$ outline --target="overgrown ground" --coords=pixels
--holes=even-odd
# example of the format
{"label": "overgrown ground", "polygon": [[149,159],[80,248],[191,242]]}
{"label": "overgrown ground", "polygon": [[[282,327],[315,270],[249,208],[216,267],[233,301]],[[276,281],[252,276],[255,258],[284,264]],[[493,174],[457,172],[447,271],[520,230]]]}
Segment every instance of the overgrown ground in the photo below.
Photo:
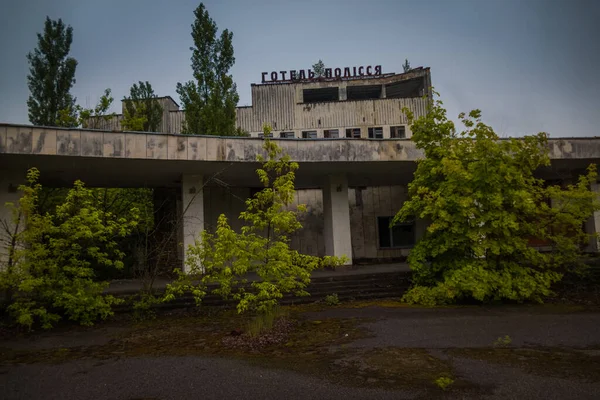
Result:
{"label": "overgrown ground", "polygon": [[[600,313],[594,308],[578,305],[555,305],[532,307],[468,307],[422,308],[405,306],[395,299],[380,301],[356,302],[330,307],[319,304],[285,307],[273,330],[263,336],[251,337],[246,333],[250,317],[237,315],[234,310],[223,308],[208,308],[165,312],[150,320],[137,322],[129,315],[121,316],[93,328],[62,328],[56,331],[6,340],[1,343],[2,372],[8,374],[15,366],[47,364],[60,365],[86,360],[105,361],[143,358],[162,359],[187,356],[232,359],[247,363],[250,367],[283,370],[329,382],[343,387],[374,388],[411,393],[420,398],[443,397],[475,397],[492,396],[504,387],[501,379],[496,382],[477,375],[484,366],[495,371],[506,367],[545,385],[547,379],[566,380],[575,386],[600,390]],[[439,378],[448,378],[449,386],[444,390],[440,389]],[[494,339],[509,334],[510,343],[499,343]]]}

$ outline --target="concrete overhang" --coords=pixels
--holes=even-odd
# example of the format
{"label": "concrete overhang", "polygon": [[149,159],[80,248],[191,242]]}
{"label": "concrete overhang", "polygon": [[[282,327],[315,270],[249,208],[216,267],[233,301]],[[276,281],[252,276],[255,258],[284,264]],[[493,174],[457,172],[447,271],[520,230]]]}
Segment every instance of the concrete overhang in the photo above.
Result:
{"label": "concrete overhang", "polygon": [[[48,184],[69,185],[76,179],[80,179],[90,186],[127,187],[179,186],[182,174],[199,174],[216,177],[230,186],[260,186],[255,174],[257,154],[263,154],[263,139],[255,138],[181,135],[139,132],[117,132],[93,130],[53,128],[7,124],[0,124],[0,172],[21,175],[30,167],[37,167],[41,172],[43,181]],[[320,187],[324,176],[332,174],[347,174],[350,186],[372,186],[405,184],[411,181],[417,160],[424,156],[412,141],[399,139],[378,140],[360,139],[274,139],[291,158],[300,164],[296,180],[298,188]],[[590,163],[600,163],[600,138],[564,138],[550,140],[551,167],[540,172],[549,179],[584,170]]]}

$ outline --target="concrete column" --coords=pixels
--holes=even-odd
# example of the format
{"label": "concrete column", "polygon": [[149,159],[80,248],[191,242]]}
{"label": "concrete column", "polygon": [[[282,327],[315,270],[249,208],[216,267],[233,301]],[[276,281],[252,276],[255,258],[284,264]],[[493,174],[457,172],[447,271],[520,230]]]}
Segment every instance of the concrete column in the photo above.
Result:
{"label": "concrete column", "polygon": [[181,200],[182,218],[182,236],[182,240],[184,256],[183,268],[184,272],[189,272],[189,268],[185,263],[187,259],[186,253],[189,246],[194,244],[199,237],[204,228],[203,176],[199,175],[183,175],[182,180],[182,196]]}
{"label": "concrete column", "polygon": [[[591,218],[587,221],[585,226],[586,232],[591,234],[595,233],[600,235],[600,211],[596,211]],[[600,252],[600,237],[596,236],[597,237],[591,237],[590,242],[586,249],[586,251],[597,253]],[[590,189],[598,195],[600,195],[600,183],[593,183]]]}
{"label": "concrete column", "polygon": [[11,209],[6,206],[6,203],[12,203],[17,206],[22,193],[18,190],[18,186],[23,183],[25,183],[25,174],[14,174],[10,175],[4,172],[0,176],[0,270],[3,269],[8,260],[8,253],[11,241],[11,236],[14,232],[15,226]]}
{"label": "concrete column", "polygon": [[352,246],[351,237],[350,214],[348,195],[348,187],[346,175],[333,175],[326,177],[323,189],[324,233],[325,249],[326,255],[333,256],[346,256],[348,265],[352,265]]}

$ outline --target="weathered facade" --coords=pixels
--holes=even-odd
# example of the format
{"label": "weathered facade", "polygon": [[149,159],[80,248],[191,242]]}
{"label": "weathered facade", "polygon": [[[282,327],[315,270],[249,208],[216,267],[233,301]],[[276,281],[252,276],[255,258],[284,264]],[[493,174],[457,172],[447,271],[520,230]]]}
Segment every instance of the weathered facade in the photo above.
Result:
{"label": "weathered facade", "polygon": [[[177,219],[178,232],[172,258],[180,262],[185,258],[183,250],[205,229],[213,230],[219,214],[225,213],[234,228],[240,228],[239,214],[244,208],[244,201],[261,187],[255,173],[257,155],[262,153],[262,124],[272,125],[274,141],[301,166],[296,174],[296,204],[306,204],[308,209],[301,219],[303,227],[292,239],[292,246],[306,254],[346,256],[353,262],[391,260],[405,257],[426,228],[424,220],[389,228],[390,220],[406,201],[407,189],[422,153],[409,138],[411,134],[403,108],[407,108],[417,116],[423,115],[431,98],[429,69],[420,68],[404,74],[392,74],[354,78],[326,78],[302,81],[269,82],[252,86],[253,106],[237,108],[237,124],[252,137],[228,137],[179,135],[184,113],[170,97],[160,98],[164,111],[161,132],[125,132],[120,129],[120,116],[106,122],[102,130],[51,128],[0,124],[0,203],[18,200],[17,186],[24,181],[26,169],[34,166],[40,169],[45,185],[71,185],[76,178],[96,187],[148,187],[157,189],[156,203],[169,206],[159,212]],[[593,138],[550,139],[551,167],[539,172],[544,179],[570,179],[591,164],[600,162],[600,140]],[[600,212],[586,224],[589,232],[600,232]],[[595,240],[588,250],[598,251],[600,245]],[[0,219],[9,218],[7,210],[1,209]]]}
{"label": "weathered facade", "polygon": [[[409,138],[410,134],[403,108],[409,108],[417,117],[426,113],[427,99],[430,95],[431,81],[429,68],[418,68],[403,74],[393,74],[356,78],[325,78],[312,80],[276,82],[252,85],[252,106],[236,108],[236,125],[256,138],[262,133],[264,123],[272,127],[274,137],[297,138],[398,138]],[[172,98],[167,96],[158,98],[164,110],[160,132],[179,134],[186,114]],[[103,129],[121,131],[122,115],[117,115],[114,119],[100,123]]]}

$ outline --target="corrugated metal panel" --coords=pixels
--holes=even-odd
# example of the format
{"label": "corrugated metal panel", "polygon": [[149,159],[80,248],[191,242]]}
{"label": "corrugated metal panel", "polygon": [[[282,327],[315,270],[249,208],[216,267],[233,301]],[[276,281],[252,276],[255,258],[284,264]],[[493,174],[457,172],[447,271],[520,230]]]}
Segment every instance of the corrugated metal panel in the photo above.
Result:
{"label": "corrugated metal panel", "polygon": [[[236,108],[236,125],[249,132],[260,132],[264,123],[270,124],[275,131],[339,128],[383,125],[406,124],[406,118],[402,111],[403,106],[411,109],[417,117],[425,115],[427,104],[427,99],[419,98],[395,99],[385,99],[299,104],[295,104],[295,90],[292,85],[275,85],[269,86],[253,87],[253,98],[255,106]],[[170,133],[181,133],[182,125],[186,114],[182,111],[168,111],[168,117],[163,119],[161,126],[161,132]],[[108,121],[103,121],[102,129],[115,130],[121,130],[122,114],[115,119]]]}
{"label": "corrugated metal panel", "polygon": [[252,109],[254,112],[253,122],[251,129],[243,128],[251,131],[262,130],[262,125],[266,123],[271,125],[274,130],[286,130],[294,128],[294,123],[295,85],[267,85],[263,86],[252,86],[252,100],[253,104]]}
{"label": "corrugated metal panel", "polygon": [[124,119],[123,115],[116,115],[116,116],[107,120],[103,118],[93,118],[94,120],[89,127],[92,129],[96,129],[114,131],[122,131],[123,129],[121,123]]}
{"label": "corrugated metal panel", "polygon": [[323,128],[335,128],[359,126],[376,125],[407,124],[406,118],[401,109],[406,107],[414,111],[416,117],[424,115],[426,107],[426,100],[421,98],[411,98],[407,99],[385,99],[304,104],[295,105],[296,119],[294,129]]}
{"label": "corrugated metal panel", "polygon": [[236,127],[239,127],[246,131],[250,132],[254,132],[262,130],[255,118],[254,108],[250,107],[236,108]]}
{"label": "corrugated metal panel", "polygon": [[181,132],[182,128],[184,120],[185,120],[185,115],[184,111],[172,111],[170,112],[169,113],[169,133],[176,134],[182,133]]}

